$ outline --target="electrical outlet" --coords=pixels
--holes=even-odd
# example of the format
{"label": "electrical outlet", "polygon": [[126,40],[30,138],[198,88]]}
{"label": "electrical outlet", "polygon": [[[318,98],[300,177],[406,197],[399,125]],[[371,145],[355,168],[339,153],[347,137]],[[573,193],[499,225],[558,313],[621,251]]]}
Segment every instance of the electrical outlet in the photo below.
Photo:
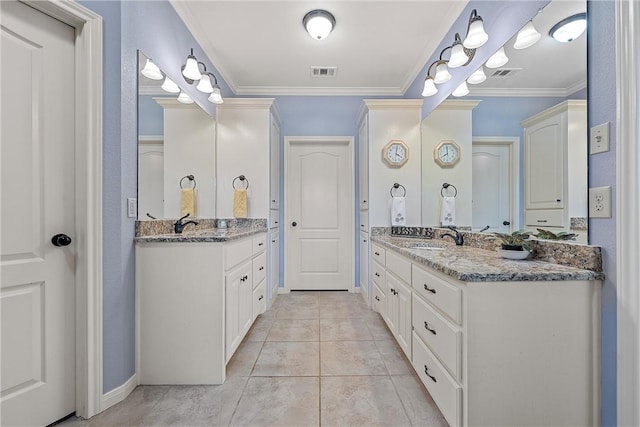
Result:
{"label": "electrical outlet", "polygon": [[590,154],[595,154],[609,151],[609,122],[601,124],[591,128],[590,137]]}
{"label": "electrical outlet", "polygon": [[137,215],[137,199],[135,198],[127,198],[127,216],[130,218],[135,218]]}
{"label": "electrical outlet", "polygon": [[589,188],[589,216],[592,218],[611,218],[611,186],[607,186],[603,187]]}

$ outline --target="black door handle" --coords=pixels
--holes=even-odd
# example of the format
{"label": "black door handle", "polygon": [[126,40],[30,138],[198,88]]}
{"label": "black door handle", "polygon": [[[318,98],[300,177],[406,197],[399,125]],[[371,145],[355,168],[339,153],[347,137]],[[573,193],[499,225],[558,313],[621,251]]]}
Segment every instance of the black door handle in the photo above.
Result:
{"label": "black door handle", "polygon": [[57,234],[52,237],[51,241],[53,245],[59,247],[64,246],[68,246],[72,241],[72,240],[68,235],[64,234]]}
{"label": "black door handle", "polygon": [[511,224],[510,221],[505,221],[507,220],[503,221],[503,225],[506,226],[510,225]]}
{"label": "black door handle", "polygon": [[297,226],[297,222],[293,221],[295,222],[291,222],[293,223],[291,224],[293,227]]}

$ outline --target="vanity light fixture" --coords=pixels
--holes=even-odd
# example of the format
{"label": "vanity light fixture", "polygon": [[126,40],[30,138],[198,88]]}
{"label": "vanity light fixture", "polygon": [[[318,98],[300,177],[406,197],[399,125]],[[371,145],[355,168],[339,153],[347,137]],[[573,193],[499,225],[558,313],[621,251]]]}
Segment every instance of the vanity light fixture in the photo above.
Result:
{"label": "vanity light fixture", "polygon": [[461,66],[466,65],[471,59],[466,52],[458,33],[456,33],[454,43],[451,47],[451,55],[448,64],[448,68],[457,68]]}
{"label": "vanity light fixture", "polygon": [[489,37],[487,33],[485,32],[483,24],[483,19],[477,13],[476,9],[473,9],[470,16],[468,25],[467,34],[463,42],[464,47],[468,49],[476,49],[484,45],[487,41]]}
{"label": "vanity light fixture", "polygon": [[465,96],[469,94],[469,90],[465,81],[463,81],[451,94],[455,97],[461,97]]}
{"label": "vanity light fixture", "polygon": [[302,22],[304,27],[311,37],[317,40],[325,39],[331,32],[335,26],[336,22],[335,17],[328,11],[320,9],[309,11],[304,17]]}
{"label": "vanity light fixture", "polygon": [[447,65],[447,61],[440,60],[435,63],[436,65],[436,73],[433,79],[435,84],[441,84],[446,82],[450,80],[452,76],[448,70]]}
{"label": "vanity light fixture", "polygon": [[211,74],[206,72],[202,74],[202,78],[200,79],[196,89],[204,93],[212,93],[214,89],[211,83],[211,81],[209,75],[209,74]]}
{"label": "vanity light fixture", "polygon": [[422,94],[423,97],[426,97],[434,95],[439,91],[435,85],[434,80],[431,76],[427,76],[425,79]]}
{"label": "vanity light fixture", "polygon": [[209,97],[208,98],[209,101],[215,104],[220,104],[224,103],[224,101],[221,95],[220,89],[218,85],[216,85],[218,84],[214,85],[213,90]]}
{"label": "vanity light fixture", "polygon": [[587,24],[586,13],[582,12],[568,17],[562,20],[553,26],[549,32],[549,35],[559,42],[571,42],[580,36],[586,29]]}
{"label": "vanity light fixture", "polygon": [[481,67],[477,70],[467,78],[466,82],[469,84],[479,84],[485,81],[487,78],[486,74],[484,72],[483,66],[479,66]]}
{"label": "vanity light fixture", "polygon": [[179,93],[180,89],[176,83],[174,82],[167,76],[160,88],[169,93]]}
{"label": "vanity light fixture", "polygon": [[506,64],[509,60],[504,51],[504,47],[502,47],[490,57],[485,64],[486,67],[491,68],[498,68]]}
{"label": "vanity light fixture", "polygon": [[529,21],[518,33],[514,45],[514,49],[524,49],[529,47],[533,45],[541,38],[541,34],[536,30],[532,21]]}
{"label": "vanity light fixture", "polygon": [[180,102],[184,104],[190,104],[194,103],[194,101],[189,95],[182,91],[181,90],[180,94],[177,99]]}
{"label": "vanity light fixture", "polygon": [[187,57],[185,65],[182,66],[182,73],[186,81],[191,80],[190,85],[194,81],[199,80],[203,77],[199,69],[199,62],[195,56],[194,57],[193,48],[191,48],[191,53]]}
{"label": "vanity light fixture", "polygon": [[162,73],[158,67],[153,63],[151,59],[147,59],[145,65],[141,71],[141,74],[146,77],[153,80],[160,80],[164,77]]}
{"label": "vanity light fixture", "polygon": [[[202,62],[197,60],[193,52],[193,47],[187,58],[185,65],[182,66],[182,74],[185,81],[190,85],[198,81],[196,88],[199,91],[211,95],[206,99],[215,104],[220,104],[224,102],[221,95],[221,91],[216,77],[213,73],[207,71],[206,65]],[[213,77],[214,84],[212,85],[211,80]],[[200,66],[202,66],[202,72],[200,67]]]}

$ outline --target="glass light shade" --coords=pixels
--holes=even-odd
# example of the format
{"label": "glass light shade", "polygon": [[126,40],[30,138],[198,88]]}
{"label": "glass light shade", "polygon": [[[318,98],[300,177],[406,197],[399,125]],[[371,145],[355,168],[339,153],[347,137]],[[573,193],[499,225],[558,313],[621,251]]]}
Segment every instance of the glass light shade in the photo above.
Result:
{"label": "glass light shade", "polygon": [[305,15],[303,19],[303,24],[306,30],[313,39],[320,40],[326,38],[332,31],[335,25],[335,19],[332,14],[324,10],[313,10]]}
{"label": "glass light shade", "polygon": [[438,91],[437,87],[435,86],[434,79],[431,77],[427,77],[425,80],[422,95],[424,97],[435,95]]}
{"label": "glass light shade", "polygon": [[211,84],[211,81],[209,75],[205,73],[206,74],[202,74],[202,77],[196,87],[196,89],[204,93],[212,93],[214,89]]}
{"label": "glass light shade", "polygon": [[147,59],[146,63],[144,67],[141,71],[142,75],[150,79],[155,80],[160,80],[164,77],[162,73],[158,67],[153,63],[151,59]]}
{"label": "glass light shade", "polygon": [[464,65],[468,61],[468,57],[464,51],[464,48],[462,44],[458,42],[452,48],[451,55],[448,64],[448,68],[456,68]]}
{"label": "glass light shade", "polygon": [[587,22],[585,13],[580,13],[569,17],[561,21],[552,27],[549,33],[554,39],[560,42],[570,42],[577,38],[586,30]]}
{"label": "glass light shade", "polygon": [[198,64],[196,58],[192,55],[188,55],[185,66],[182,72],[183,76],[191,80],[199,80],[203,77],[199,70]]}
{"label": "glass light shade", "polygon": [[216,85],[215,85],[212,92],[208,98],[209,101],[215,104],[222,104],[224,101],[221,95],[220,88]]}
{"label": "glass light shade", "polygon": [[442,62],[437,65],[436,69],[436,73],[434,79],[433,78],[434,83],[439,84],[445,83],[446,82],[450,80],[452,76],[451,75],[448,70],[446,62]]}
{"label": "glass light shade", "polygon": [[169,93],[176,93],[180,92],[180,89],[175,82],[172,81],[169,77],[165,77],[165,79],[161,87],[163,90]]}
{"label": "glass light shade", "polygon": [[184,104],[190,104],[194,103],[193,99],[187,94],[184,92],[180,92],[180,94],[177,99],[180,102]]}
{"label": "glass light shade", "polygon": [[462,97],[468,94],[469,90],[466,84],[467,83],[463,81],[452,93],[453,96],[458,97]]}
{"label": "glass light shade", "polygon": [[487,79],[487,77],[482,66],[481,67],[468,77],[466,81],[469,84],[479,84],[483,82]]}
{"label": "glass light shade", "polygon": [[471,49],[475,49],[480,47],[484,45],[487,41],[489,37],[485,31],[483,26],[483,22],[481,18],[477,18],[470,24],[468,33],[463,43],[464,47]]}
{"label": "glass light shade", "polygon": [[533,45],[541,38],[541,34],[536,30],[532,21],[530,21],[518,32],[516,40],[513,47],[516,49],[524,49],[529,47]]}
{"label": "glass light shade", "polygon": [[509,60],[504,51],[504,47],[502,47],[490,57],[485,64],[486,67],[491,68],[497,68],[502,66],[506,64]]}

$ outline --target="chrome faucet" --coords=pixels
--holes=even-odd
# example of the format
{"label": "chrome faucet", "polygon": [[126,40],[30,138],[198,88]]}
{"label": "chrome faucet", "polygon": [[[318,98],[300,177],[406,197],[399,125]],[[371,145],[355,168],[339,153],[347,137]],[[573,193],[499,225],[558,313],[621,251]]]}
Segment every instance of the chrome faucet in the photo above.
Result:
{"label": "chrome faucet", "polygon": [[186,218],[190,216],[189,212],[186,215],[177,220],[174,224],[174,230],[176,234],[178,234],[182,233],[185,227],[190,224],[198,225],[198,222],[192,220],[184,222],[181,222]]}
{"label": "chrome faucet", "polygon": [[452,238],[454,241],[456,245],[460,246],[464,244],[464,242],[463,235],[453,226],[449,226],[448,228],[453,231],[455,232],[455,237],[453,234],[449,233],[443,233],[440,238],[443,238],[447,236]]}

